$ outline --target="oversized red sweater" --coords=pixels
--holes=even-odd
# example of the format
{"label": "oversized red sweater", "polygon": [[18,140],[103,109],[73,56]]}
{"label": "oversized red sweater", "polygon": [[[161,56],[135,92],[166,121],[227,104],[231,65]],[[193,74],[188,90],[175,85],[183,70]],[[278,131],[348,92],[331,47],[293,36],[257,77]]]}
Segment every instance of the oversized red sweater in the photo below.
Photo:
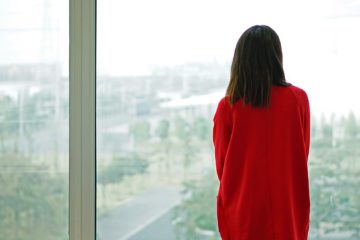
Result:
{"label": "oversized red sweater", "polygon": [[310,137],[310,110],[308,98],[306,92],[300,88],[293,85],[288,87],[272,86],[269,107],[265,109],[256,108],[249,105],[244,106],[241,98],[232,106],[230,105],[228,96],[223,97],[219,102],[213,120],[213,139],[216,163],[216,170],[220,183],[217,199],[217,216],[219,232],[223,240],[307,240],[310,220],[310,200],[308,170],[307,166],[308,160]]}

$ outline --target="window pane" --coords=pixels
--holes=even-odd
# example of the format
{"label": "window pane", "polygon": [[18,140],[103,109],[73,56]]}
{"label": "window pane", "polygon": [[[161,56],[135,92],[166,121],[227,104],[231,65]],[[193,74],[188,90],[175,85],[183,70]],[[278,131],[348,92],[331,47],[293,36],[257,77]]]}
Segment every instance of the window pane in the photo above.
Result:
{"label": "window pane", "polygon": [[360,32],[360,2],[353,0],[258,1],[190,1],[140,0],[130,1],[98,0],[97,51],[97,231],[98,239],[112,240],[119,239],[219,239],[215,211],[218,183],[215,173],[215,164],[212,139],[212,119],[217,103],[224,94],[229,80],[230,66],[236,43],[243,31],[254,24],[265,24],[271,26],[279,35],[282,42],[285,73],[288,81],[306,90],[310,99],[312,118],[312,139],[309,162],[309,169],[311,188],[311,214],[310,239],[360,239],[360,193],[357,189],[360,184],[360,126],[359,113],[360,99],[358,95],[360,73],[358,67]]}
{"label": "window pane", "polygon": [[0,238],[8,240],[33,239],[42,240],[68,240],[68,116],[68,1],[52,0],[34,0],[30,1],[10,0],[1,1],[0,16],[0,187]]}

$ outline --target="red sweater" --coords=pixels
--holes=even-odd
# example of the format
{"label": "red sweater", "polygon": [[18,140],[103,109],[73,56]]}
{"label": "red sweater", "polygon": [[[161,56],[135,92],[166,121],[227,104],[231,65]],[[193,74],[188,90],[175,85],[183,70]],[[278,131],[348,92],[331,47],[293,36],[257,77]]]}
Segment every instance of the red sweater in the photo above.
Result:
{"label": "red sweater", "polygon": [[310,138],[310,111],[308,98],[306,92],[300,88],[293,85],[288,87],[273,86],[271,91],[270,106],[266,109],[255,108],[249,105],[243,106],[241,98],[231,107],[228,96],[223,97],[218,104],[213,120],[213,139],[216,163],[216,170],[220,183],[217,199],[217,216],[219,232],[223,240],[307,240],[308,236],[310,217],[310,199],[307,163],[308,159]]}

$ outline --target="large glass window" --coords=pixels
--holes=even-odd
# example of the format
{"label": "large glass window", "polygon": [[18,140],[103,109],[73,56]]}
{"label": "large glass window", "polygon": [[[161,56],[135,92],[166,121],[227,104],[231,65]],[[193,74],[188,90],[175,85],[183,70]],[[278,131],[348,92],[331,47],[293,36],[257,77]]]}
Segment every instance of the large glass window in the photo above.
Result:
{"label": "large glass window", "polygon": [[[360,2],[356,0],[251,1],[135,0],[129,1],[97,0],[97,97],[96,102],[97,140],[97,230],[97,240],[140,239],[153,240],[194,239],[218,239],[215,204],[218,184],[216,177],[212,138],[212,118],[218,102],[224,94],[229,78],[230,66],[236,42],[244,30],[254,24],[267,24],[274,28],[282,41],[285,71],[288,81],[306,90],[309,96],[312,116],[311,145],[309,164],[311,191],[311,222],[309,239],[323,239],[352,240],[360,238],[360,178],[360,113],[358,57],[360,53]],[[72,205],[83,217],[71,219],[79,229],[84,239],[92,229],[82,221],[93,208],[92,204],[85,204],[89,186],[82,182],[71,185],[82,194],[69,196],[69,26],[69,1],[51,0],[1,1],[0,20],[0,239],[13,240],[37,239],[42,240],[68,240],[69,198],[74,200]],[[85,60],[92,57],[88,41],[80,41],[81,58],[73,59],[74,86],[89,90],[89,72],[82,75],[91,64]],[[74,8],[73,17],[83,13],[84,17],[76,20],[78,26],[95,16],[88,3],[83,10],[78,2],[71,0]],[[87,152],[78,159],[72,159],[80,169],[72,169],[75,177],[77,171],[84,176],[93,176],[85,163]],[[82,151],[94,151],[83,146],[81,134],[94,125],[84,124],[75,142]],[[88,98],[71,99],[75,106],[83,106],[77,102]],[[80,36],[91,36],[92,29],[81,29],[87,33]],[[89,116],[85,110],[80,118]],[[80,177],[81,182],[92,178]]]}
{"label": "large glass window", "polygon": [[0,14],[0,187],[0,238],[8,240],[36,239],[41,240],[61,240],[68,239],[68,127],[68,36],[68,1],[52,0],[35,0],[29,1],[9,0],[1,1]]}
{"label": "large glass window", "polygon": [[360,53],[359,43],[360,7],[359,1],[245,1],[167,1],[163,0],[147,1],[138,0],[132,1],[98,0],[97,55],[97,231],[98,239],[219,239],[215,215],[215,199],[218,183],[215,176],[213,147],[211,137],[212,119],[217,103],[224,94],[229,78],[230,65],[237,40],[245,29],[255,24],[271,25],[279,35],[283,45],[285,71],[288,81],[306,90],[310,99],[312,118],[312,140],[309,164],[311,187],[311,218],[310,239],[360,239],[360,194],[358,188],[360,181],[359,149],[360,145],[359,98],[355,98],[359,85],[358,57]]}

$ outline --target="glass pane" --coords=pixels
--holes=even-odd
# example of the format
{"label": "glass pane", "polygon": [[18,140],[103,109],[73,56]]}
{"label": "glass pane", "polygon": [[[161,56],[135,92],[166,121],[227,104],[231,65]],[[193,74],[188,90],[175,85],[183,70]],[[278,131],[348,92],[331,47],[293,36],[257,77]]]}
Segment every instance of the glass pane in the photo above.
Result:
{"label": "glass pane", "polygon": [[312,118],[312,139],[309,162],[311,190],[311,214],[310,239],[360,239],[360,194],[358,190],[360,170],[360,99],[358,95],[360,74],[357,60],[360,55],[360,2],[355,0],[255,1],[242,1],[138,0],[132,1],[98,0],[97,51],[97,231],[98,240],[137,239],[155,240],[190,239],[219,239],[215,211],[218,183],[215,173],[215,164],[212,139],[212,118],[217,104],[224,94],[229,81],[230,65],[237,40],[246,28],[256,24],[270,25],[279,34],[283,48],[285,73],[288,81],[306,90],[310,99]]}
{"label": "glass pane", "polygon": [[0,238],[8,240],[25,240],[29,239],[46,240],[63,240],[68,239],[68,119],[68,62],[68,1],[54,0],[34,0],[30,1],[10,0],[2,0],[0,10],[0,187]]}

